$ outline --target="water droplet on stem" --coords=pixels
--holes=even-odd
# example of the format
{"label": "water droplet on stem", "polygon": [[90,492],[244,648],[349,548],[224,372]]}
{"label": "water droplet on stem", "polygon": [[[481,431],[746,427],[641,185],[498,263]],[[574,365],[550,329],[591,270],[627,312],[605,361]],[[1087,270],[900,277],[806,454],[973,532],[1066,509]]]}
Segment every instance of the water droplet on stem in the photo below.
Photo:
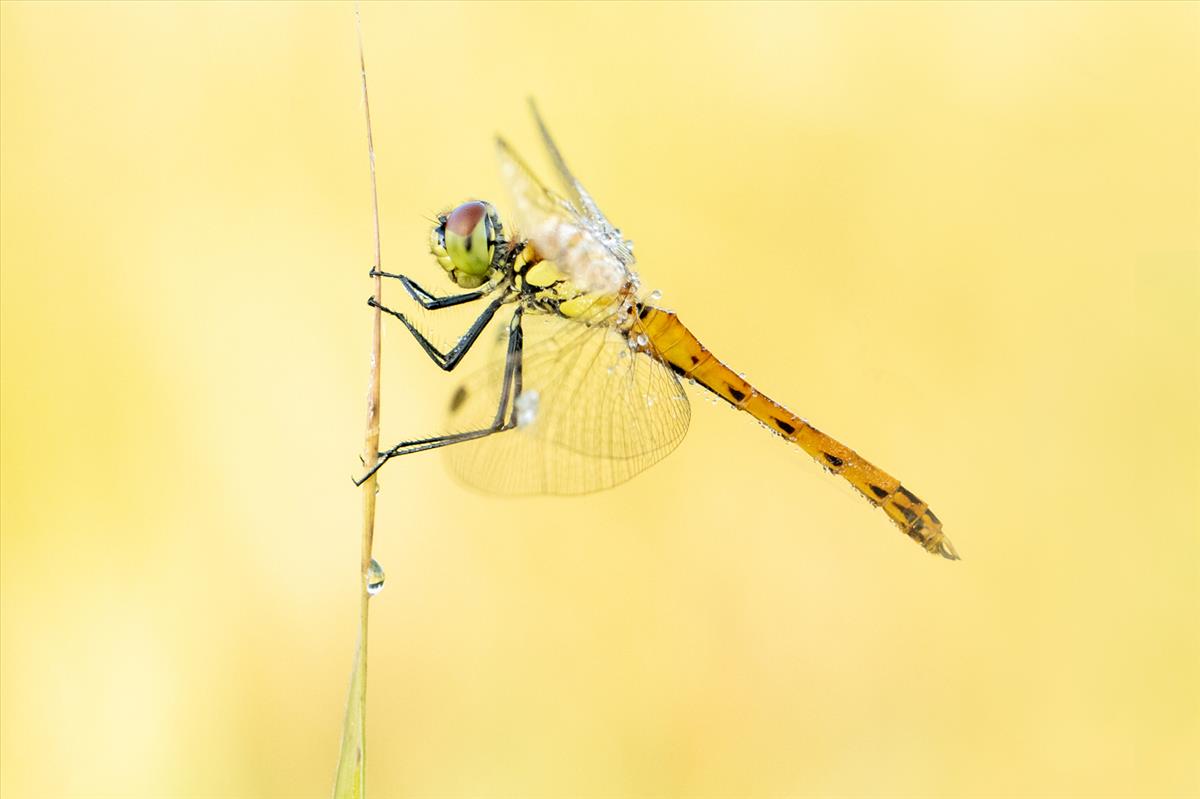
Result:
{"label": "water droplet on stem", "polygon": [[385,573],[381,565],[373,557],[368,570],[367,579],[367,591],[370,596],[375,596],[383,589],[386,577]]}

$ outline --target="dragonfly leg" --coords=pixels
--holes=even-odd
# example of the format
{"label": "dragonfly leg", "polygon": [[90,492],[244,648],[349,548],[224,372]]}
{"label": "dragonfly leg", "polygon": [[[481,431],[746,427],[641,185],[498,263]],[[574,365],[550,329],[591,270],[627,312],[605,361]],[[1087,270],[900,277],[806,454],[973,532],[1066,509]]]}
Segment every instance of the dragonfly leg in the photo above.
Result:
{"label": "dragonfly leg", "polygon": [[372,269],[368,275],[372,277],[386,277],[400,280],[402,284],[412,298],[427,310],[435,310],[448,307],[452,307],[479,299],[491,291],[495,287],[490,287],[460,294],[441,297],[436,297],[420,286],[405,275],[388,273]]}
{"label": "dragonfly leg", "polygon": [[414,337],[429,357],[441,368],[446,371],[452,371],[476,341],[483,330],[490,322],[506,298],[502,296],[494,300],[472,324],[454,347],[444,353],[438,349],[419,331],[411,323],[402,313],[388,308],[377,303],[374,297],[369,298],[368,304],[399,319]]}
{"label": "dragonfly leg", "polygon": [[402,442],[379,454],[376,463],[362,476],[354,480],[355,485],[360,485],[372,476],[391,458],[465,442],[508,430],[516,426],[515,398],[521,391],[523,371],[523,332],[521,326],[521,310],[519,306],[511,322],[503,379],[497,412],[491,425],[475,430]]}

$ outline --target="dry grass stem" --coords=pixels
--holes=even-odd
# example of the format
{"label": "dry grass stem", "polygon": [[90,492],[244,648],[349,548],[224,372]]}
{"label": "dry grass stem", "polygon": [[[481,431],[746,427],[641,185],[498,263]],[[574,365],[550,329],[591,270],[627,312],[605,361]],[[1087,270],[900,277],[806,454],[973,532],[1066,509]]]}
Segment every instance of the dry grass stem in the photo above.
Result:
{"label": "dry grass stem", "polygon": [[[341,745],[333,795],[335,799],[363,799],[365,795],[365,735],[369,593],[368,584],[372,554],[375,518],[377,476],[373,474],[361,484],[362,512],[360,579],[360,627],[354,666],[344,719]],[[378,458],[380,415],[381,312],[376,306],[372,319],[372,333],[367,394],[367,417],[362,455],[363,463],[369,466]],[[369,103],[360,11],[356,3],[355,17],[358,40],[363,101],[366,123],[372,199],[375,258],[373,263],[377,272],[381,267],[381,240],[375,158]],[[381,302],[381,277],[374,277],[374,297]]]}

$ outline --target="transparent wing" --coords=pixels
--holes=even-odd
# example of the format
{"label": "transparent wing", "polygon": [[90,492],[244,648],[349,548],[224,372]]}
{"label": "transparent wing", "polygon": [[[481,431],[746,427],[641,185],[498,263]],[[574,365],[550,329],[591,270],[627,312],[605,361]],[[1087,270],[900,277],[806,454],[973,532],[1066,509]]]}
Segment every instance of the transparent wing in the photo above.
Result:
{"label": "transparent wing", "polygon": [[[546,187],[504,138],[496,139],[501,174],[511,194],[518,221],[526,235],[551,230],[562,232],[583,232],[594,245],[624,271],[629,271],[634,262],[631,241],[626,241],[601,213],[588,193],[569,171],[535,109],[534,115],[552,159],[574,203]],[[538,243],[547,250],[546,257],[552,257],[557,248],[552,237]]]}
{"label": "transparent wing", "polygon": [[567,200],[545,186],[516,152],[502,137],[496,137],[497,153],[503,179],[513,198],[516,209],[522,216],[542,215],[563,217],[574,221],[581,218],[578,210]]}
{"label": "transparent wing", "polygon": [[[485,492],[505,494],[578,494],[611,487],[629,479],[668,455],[686,434],[691,409],[682,386],[669,369],[649,355],[632,350],[623,336],[607,325],[528,314],[524,318],[525,342],[522,377],[525,424],[478,440],[450,446],[444,450],[452,472],[463,481]],[[452,395],[449,429],[464,430],[486,426],[495,416],[501,390],[503,347],[490,365],[466,379]]]}
{"label": "transparent wing", "polygon": [[502,176],[512,196],[518,233],[530,242],[542,258],[553,261],[578,289],[595,294],[613,294],[623,286],[638,281],[629,266],[613,253],[603,240],[595,222],[580,214],[570,202],[545,187],[516,153],[501,139],[497,139],[498,156]]}
{"label": "transparent wing", "polygon": [[632,266],[635,262],[632,252],[632,242],[624,239],[619,230],[614,227],[600,210],[591,195],[569,169],[538,110],[535,102],[530,97],[529,106],[547,151],[570,197],[577,208],[581,209],[591,223],[592,231],[610,251],[616,257],[627,266]]}

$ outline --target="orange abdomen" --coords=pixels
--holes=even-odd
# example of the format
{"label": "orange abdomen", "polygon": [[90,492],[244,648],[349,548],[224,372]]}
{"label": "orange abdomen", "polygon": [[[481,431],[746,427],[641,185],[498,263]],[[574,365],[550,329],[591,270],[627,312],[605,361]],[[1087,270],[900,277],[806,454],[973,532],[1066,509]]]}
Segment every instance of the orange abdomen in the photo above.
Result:
{"label": "orange abdomen", "polygon": [[700,384],[738,409],[745,411],[785,439],[799,446],[826,469],[844,478],[871,503],[881,508],[903,532],[930,552],[958,560],[957,553],[943,534],[941,522],[925,503],[893,477],[867,461],[852,450],[813,427],[806,421],[761,393],[706,349],[674,313],[642,305],[635,331],[645,334],[650,343],[645,350],[671,367],[675,372]]}

